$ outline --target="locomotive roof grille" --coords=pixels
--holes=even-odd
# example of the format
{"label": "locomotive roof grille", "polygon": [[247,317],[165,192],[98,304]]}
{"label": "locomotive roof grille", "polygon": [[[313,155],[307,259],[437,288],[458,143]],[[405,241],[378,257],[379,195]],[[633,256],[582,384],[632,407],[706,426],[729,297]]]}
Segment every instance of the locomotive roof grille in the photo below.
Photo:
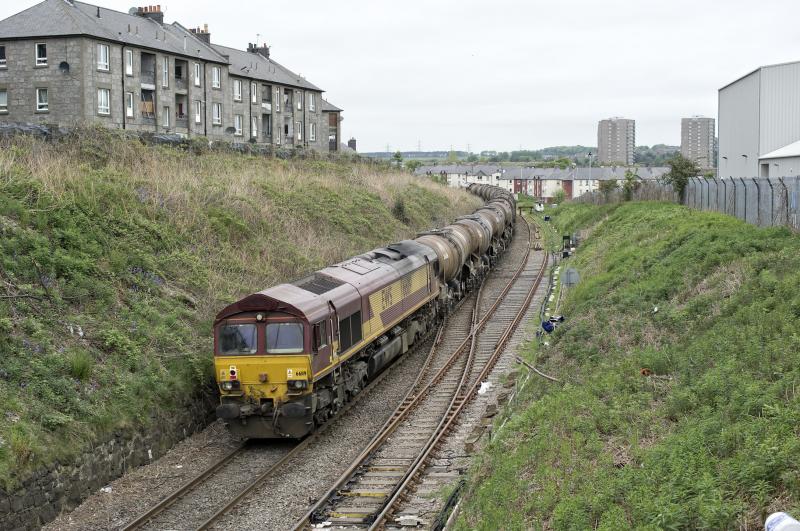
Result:
{"label": "locomotive roof grille", "polygon": [[298,281],[294,285],[300,288],[315,294],[320,295],[341,286],[344,282],[338,280],[318,273],[315,273]]}

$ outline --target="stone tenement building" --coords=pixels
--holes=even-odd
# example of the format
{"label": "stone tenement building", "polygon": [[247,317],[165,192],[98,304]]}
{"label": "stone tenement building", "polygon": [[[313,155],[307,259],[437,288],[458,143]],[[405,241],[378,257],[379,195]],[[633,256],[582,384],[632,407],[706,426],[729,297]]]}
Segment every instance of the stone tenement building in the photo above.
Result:
{"label": "stone tenement building", "polygon": [[340,143],[341,109],[322,99],[323,90],[272,60],[268,46],[249,44],[246,51],[213,44],[208,28],[188,29],[176,22],[167,24],[160,6],[139,7],[124,13],[72,0],[46,0],[0,22],[0,122],[31,123],[65,126],[87,123],[141,132],[169,133],[235,142],[254,142],[283,147],[301,146],[319,151],[337,151]]}
{"label": "stone tenement building", "polygon": [[634,163],[635,149],[635,121],[631,119],[626,119],[617,117],[601,120],[598,125],[598,162],[601,164],[610,164],[631,165]]}

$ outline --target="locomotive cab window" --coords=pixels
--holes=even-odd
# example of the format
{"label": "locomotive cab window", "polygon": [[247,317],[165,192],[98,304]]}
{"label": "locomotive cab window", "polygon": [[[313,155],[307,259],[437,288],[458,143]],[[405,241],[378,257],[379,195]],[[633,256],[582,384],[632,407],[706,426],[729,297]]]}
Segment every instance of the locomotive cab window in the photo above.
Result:
{"label": "locomotive cab window", "polygon": [[274,354],[291,354],[303,352],[303,326],[299,323],[271,323],[266,325],[266,343],[267,353]]}
{"label": "locomotive cab window", "polygon": [[257,329],[255,324],[238,324],[234,325],[226,325],[221,328],[219,338],[219,350],[221,355],[254,354],[257,350]]}
{"label": "locomotive cab window", "polygon": [[313,338],[314,342],[314,346],[313,350],[316,352],[327,346],[328,342],[327,321],[322,321],[314,325],[314,333]]}

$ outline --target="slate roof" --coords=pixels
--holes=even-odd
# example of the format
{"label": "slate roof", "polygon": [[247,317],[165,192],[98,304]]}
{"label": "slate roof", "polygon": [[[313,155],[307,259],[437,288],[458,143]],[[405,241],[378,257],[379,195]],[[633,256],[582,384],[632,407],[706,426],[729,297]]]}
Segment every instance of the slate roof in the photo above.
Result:
{"label": "slate roof", "polygon": [[195,37],[179,24],[160,24],[153,20],[77,1],[71,3],[64,0],[44,0],[44,1],[10,17],[0,21],[0,39],[39,38],[82,35],[170,53],[224,64],[228,62],[213,49]]}
{"label": "slate roof", "polygon": [[[501,179],[517,179],[530,180],[537,178],[548,180],[623,180],[628,166],[609,166],[586,168],[543,168],[512,166],[501,167],[489,165],[435,165],[433,166],[421,166],[414,172],[419,175],[430,173],[437,174],[443,171],[449,174],[477,175],[481,172],[487,175],[502,172]],[[669,167],[636,167],[631,169],[643,180],[657,179],[669,172]]]}
{"label": "slate roof", "polygon": [[322,112],[341,112],[344,111],[326,100],[322,100],[321,108]]}
{"label": "slate roof", "polygon": [[253,78],[274,83],[319,91],[323,90],[271,59],[267,59],[262,55],[216,44],[212,44],[213,49],[219,54],[228,58],[230,74]]}

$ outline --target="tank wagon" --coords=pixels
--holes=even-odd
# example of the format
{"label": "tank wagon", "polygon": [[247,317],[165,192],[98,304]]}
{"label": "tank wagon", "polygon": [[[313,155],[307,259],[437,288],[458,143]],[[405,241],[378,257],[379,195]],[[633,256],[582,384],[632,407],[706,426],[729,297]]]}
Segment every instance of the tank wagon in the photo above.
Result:
{"label": "tank wagon", "polygon": [[398,242],[330,266],[291,283],[278,285],[243,298],[218,312],[214,325],[214,359],[216,380],[221,394],[217,414],[235,435],[244,438],[301,438],[337,412],[348,400],[362,390],[373,377],[420,340],[469,291],[478,286],[511,240],[515,217],[515,200],[509,192],[489,185],[472,185],[468,190],[487,201],[483,207],[445,227],[420,234],[415,239]]}

